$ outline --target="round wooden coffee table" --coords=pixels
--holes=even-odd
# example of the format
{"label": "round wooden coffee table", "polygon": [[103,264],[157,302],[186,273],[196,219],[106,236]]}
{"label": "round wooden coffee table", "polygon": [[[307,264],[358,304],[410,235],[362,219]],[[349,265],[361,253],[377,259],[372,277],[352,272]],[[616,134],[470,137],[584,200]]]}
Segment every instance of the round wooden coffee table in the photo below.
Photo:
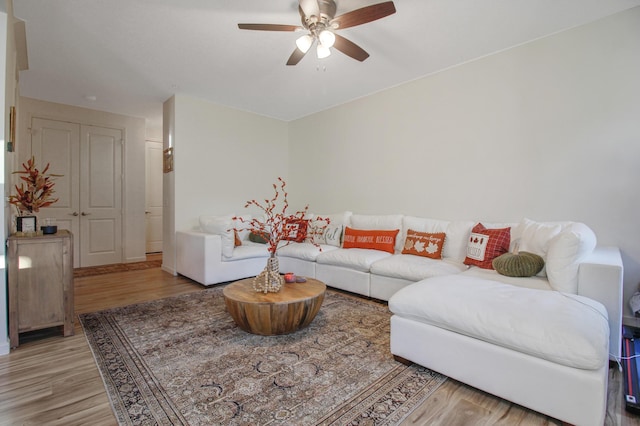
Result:
{"label": "round wooden coffee table", "polygon": [[273,335],[288,334],[306,326],[314,319],[323,302],[326,288],[325,283],[308,277],[306,283],[285,283],[278,293],[270,293],[256,292],[253,287],[253,278],[248,278],[228,285],[224,288],[223,293],[227,309],[238,326],[249,333],[261,335]]}

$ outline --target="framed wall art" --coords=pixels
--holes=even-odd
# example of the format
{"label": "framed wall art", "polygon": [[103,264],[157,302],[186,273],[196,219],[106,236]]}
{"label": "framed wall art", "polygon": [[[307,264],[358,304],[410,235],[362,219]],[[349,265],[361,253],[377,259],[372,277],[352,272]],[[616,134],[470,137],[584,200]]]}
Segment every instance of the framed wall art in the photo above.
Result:
{"label": "framed wall art", "polygon": [[16,133],[16,111],[15,106],[10,106],[9,129],[9,139],[7,142],[7,152],[14,152]]}
{"label": "framed wall art", "polygon": [[173,171],[173,147],[169,147],[169,148],[163,150],[163,171],[164,173],[168,173]]}
{"label": "framed wall art", "polygon": [[21,232],[27,233],[36,232],[36,216],[17,216],[16,219],[16,231]]}

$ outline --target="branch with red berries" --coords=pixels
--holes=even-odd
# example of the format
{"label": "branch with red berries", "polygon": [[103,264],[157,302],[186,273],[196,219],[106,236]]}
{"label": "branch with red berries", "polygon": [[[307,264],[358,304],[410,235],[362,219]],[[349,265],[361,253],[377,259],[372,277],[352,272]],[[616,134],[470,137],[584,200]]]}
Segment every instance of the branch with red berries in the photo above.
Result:
{"label": "branch with red berries", "polygon": [[[275,256],[277,249],[293,242],[287,238],[288,236],[287,223],[303,220],[307,217],[308,211],[308,205],[292,214],[287,214],[287,210],[289,206],[288,197],[288,193],[286,190],[286,182],[280,177],[278,177],[278,184],[273,184],[274,196],[270,199],[265,199],[264,202],[259,202],[255,199],[247,201],[245,208],[253,206],[263,211],[265,218],[254,218],[247,220],[241,217],[234,217],[234,219],[239,221],[247,226],[251,232],[259,236],[268,242],[268,251]],[[313,237],[317,235],[321,235],[326,225],[323,226],[307,228],[307,233],[306,240],[317,246]],[[317,217],[313,220],[329,223],[329,219]],[[286,241],[286,244],[280,245],[281,241]]]}

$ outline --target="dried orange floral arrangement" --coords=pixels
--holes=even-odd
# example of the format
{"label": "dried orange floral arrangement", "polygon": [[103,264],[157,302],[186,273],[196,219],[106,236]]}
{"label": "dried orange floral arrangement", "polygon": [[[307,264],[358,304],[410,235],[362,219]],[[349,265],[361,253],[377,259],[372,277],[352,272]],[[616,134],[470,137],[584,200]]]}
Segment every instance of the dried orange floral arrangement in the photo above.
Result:
{"label": "dried orange floral arrangement", "polygon": [[53,197],[54,191],[54,179],[63,175],[47,174],[50,164],[48,163],[42,171],[36,168],[33,155],[27,162],[22,164],[23,170],[17,171],[12,173],[23,175],[19,178],[24,182],[20,182],[20,186],[15,185],[16,194],[9,197],[9,203],[15,205],[18,210],[20,215],[27,213],[31,214],[51,205],[59,200]]}

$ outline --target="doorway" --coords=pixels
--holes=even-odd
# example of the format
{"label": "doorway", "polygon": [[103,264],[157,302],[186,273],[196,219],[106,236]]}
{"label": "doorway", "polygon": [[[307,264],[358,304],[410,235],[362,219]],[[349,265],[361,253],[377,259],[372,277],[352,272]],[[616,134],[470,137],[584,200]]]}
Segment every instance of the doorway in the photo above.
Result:
{"label": "doorway", "polygon": [[146,178],[145,203],[146,248],[146,253],[159,253],[162,251],[163,227],[162,215],[163,209],[163,142],[148,140],[145,143],[145,174]]}
{"label": "doorway", "polygon": [[117,263],[121,263],[123,258],[122,236],[123,134],[122,129],[118,129],[33,117],[31,124],[31,151],[38,165],[50,164],[50,173],[62,175],[56,179],[55,196],[60,200],[51,206],[43,209],[38,215],[40,222],[45,218],[53,218],[60,229],[68,229],[74,234],[74,267],[83,267]]}

